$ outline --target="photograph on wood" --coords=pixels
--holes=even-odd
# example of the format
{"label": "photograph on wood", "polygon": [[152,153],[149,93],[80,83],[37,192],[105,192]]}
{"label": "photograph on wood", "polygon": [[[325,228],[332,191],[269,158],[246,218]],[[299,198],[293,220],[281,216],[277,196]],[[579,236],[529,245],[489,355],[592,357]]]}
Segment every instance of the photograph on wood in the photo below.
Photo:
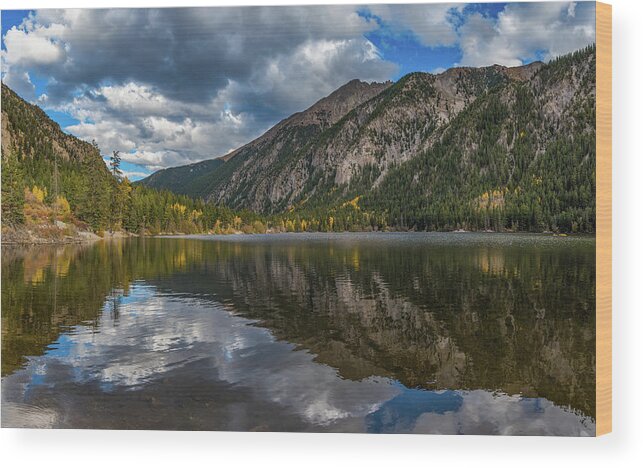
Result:
{"label": "photograph on wood", "polygon": [[2,247],[1,310],[2,428],[36,428],[590,436],[611,432],[611,6],[580,2],[449,3],[152,8],[2,10],[1,97]]}

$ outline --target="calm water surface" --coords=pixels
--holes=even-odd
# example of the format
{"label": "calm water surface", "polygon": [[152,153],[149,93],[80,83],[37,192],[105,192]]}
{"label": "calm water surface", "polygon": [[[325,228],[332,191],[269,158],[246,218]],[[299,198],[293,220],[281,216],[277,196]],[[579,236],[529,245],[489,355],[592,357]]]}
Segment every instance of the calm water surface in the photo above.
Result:
{"label": "calm water surface", "polygon": [[536,235],[375,233],[367,234],[235,236],[122,240],[85,246],[2,248],[2,426],[14,427],[430,433],[457,434],[593,435],[595,431],[595,242],[593,238],[557,238]]}

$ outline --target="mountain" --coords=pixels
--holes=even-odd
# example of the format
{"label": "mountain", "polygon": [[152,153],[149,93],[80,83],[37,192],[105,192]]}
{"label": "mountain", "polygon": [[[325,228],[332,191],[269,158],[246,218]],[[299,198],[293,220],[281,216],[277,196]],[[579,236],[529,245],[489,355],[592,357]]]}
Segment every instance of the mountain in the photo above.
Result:
{"label": "mountain", "polygon": [[[137,182],[151,187],[175,190],[180,193],[197,197],[212,198],[208,196],[224,181],[237,181],[237,187],[246,181],[258,178],[266,168],[280,163],[283,158],[302,149],[309,141],[329,128],[355,107],[375,96],[392,84],[390,82],[366,84],[358,80],[352,80],[326,97],[318,101],[305,111],[296,113],[280,122],[258,138],[223,157],[185,166],[165,169]],[[237,205],[244,208],[244,203],[240,201]],[[226,163],[222,167],[218,170],[222,162]]]}
{"label": "mountain", "polygon": [[[296,114],[278,124],[256,140],[227,156],[225,165],[193,179],[183,178],[186,193],[237,208],[246,208],[263,213],[275,213],[291,207],[313,193],[322,194],[324,190],[343,185],[376,169],[379,176],[383,175],[391,164],[403,162],[431,144],[431,137],[437,129],[448,122],[479,95],[498,84],[531,76],[543,64],[535,63],[517,70],[498,66],[483,68],[457,68],[438,75],[426,73],[411,73],[396,83],[368,84],[354,79],[305,111]],[[142,182],[150,185],[151,177]],[[174,173],[185,169],[173,168]],[[331,185],[322,189],[320,185]]]}
{"label": "mountain", "polygon": [[519,67],[453,68],[440,74],[410,73],[395,83],[367,83],[351,81],[306,110],[281,121],[262,136],[222,158],[165,170],[154,174],[132,187],[127,180],[120,181],[110,175],[96,146],[64,133],[41,109],[23,100],[2,84],[2,210],[4,223],[52,221],[63,209],[96,231],[124,229],[135,232],[247,232],[319,230],[324,231],[387,229],[595,232],[595,45],[545,63],[537,62]]}
{"label": "mountain", "polygon": [[229,155],[224,163],[195,179],[189,192],[217,204],[269,214],[296,212],[308,217],[323,217],[351,202],[355,209],[373,214],[377,224],[407,229],[464,229],[593,231],[595,223],[595,49],[594,45],[546,63],[536,62],[520,67],[453,68],[440,74],[410,73],[393,84],[369,84],[352,81],[306,111],[282,121],[259,138]]}
{"label": "mountain", "polygon": [[432,230],[444,227],[503,230],[556,230],[594,232],[595,223],[595,49],[591,47],[550,62],[527,80],[513,80],[482,95],[443,128],[433,145],[406,163],[392,170],[373,190],[366,194],[362,203],[364,209],[387,213],[389,222],[403,227]]}
{"label": "mountain", "polygon": [[[292,158],[287,166],[273,169],[266,179],[271,181],[270,191],[262,191],[261,183],[256,191],[250,193],[250,207],[261,210],[261,201],[267,199],[272,203],[262,208],[270,212],[318,199],[322,201],[331,193],[336,199],[355,191],[351,186],[360,186],[359,196],[383,179],[392,167],[409,160],[433,145],[441,129],[479,97],[491,89],[537,71],[541,64],[535,62],[519,71],[497,66],[477,69],[469,68],[457,68],[438,75],[426,73],[413,73],[405,76],[384,92],[350,112],[347,116]],[[212,194],[211,199],[228,202],[237,188],[228,186],[227,191]],[[293,173],[299,174],[296,179],[289,176]]]}
{"label": "mountain", "polygon": [[203,161],[183,166],[171,168],[163,169],[156,172],[138,182],[151,188],[166,189],[174,192],[178,194],[189,194],[193,192],[196,179],[204,175],[210,175],[218,167],[226,161],[222,158]]}

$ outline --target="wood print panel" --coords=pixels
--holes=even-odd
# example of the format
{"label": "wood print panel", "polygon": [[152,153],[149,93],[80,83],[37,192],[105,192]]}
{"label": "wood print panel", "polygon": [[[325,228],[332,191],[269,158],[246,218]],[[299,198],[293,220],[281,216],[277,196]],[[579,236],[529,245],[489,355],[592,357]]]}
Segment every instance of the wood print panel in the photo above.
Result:
{"label": "wood print panel", "polygon": [[611,311],[612,297],[611,292],[612,270],[611,252],[612,196],[611,138],[612,132],[611,121],[612,103],[611,35],[612,13],[611,5],[601,3],[597,3],[596,14],[597,56],[597,204],[597,274],[596,278],[597,284],[596,304],[597,322],[596,344],[597,352],[596,361],[597,379],[596,383],[597,435],[612,432],[612,330]]}

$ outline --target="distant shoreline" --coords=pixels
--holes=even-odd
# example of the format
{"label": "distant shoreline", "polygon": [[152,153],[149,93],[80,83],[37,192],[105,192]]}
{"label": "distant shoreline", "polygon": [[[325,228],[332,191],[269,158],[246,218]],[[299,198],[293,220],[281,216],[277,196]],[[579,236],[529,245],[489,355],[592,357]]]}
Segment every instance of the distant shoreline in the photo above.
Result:
{"label": "distant shoreline", "polygon": [[200,234],[164,234],[152,236],[141,236],[154,238],[201,239],[251,238],[262,237],[295,237],[307,235],[321,238],[325,238],[349,236],[353,234],[358,235],[366,235],[380,236],[406,234],[411,235],[424,235],[428,234],[441,235],[469,235],[473,236],[492,235],[519,236],[537,236],[545,238],[596,238],[595,233],[586,233],[562,234],[547,232],[507,231],[503,232],[495,231],[347,231],[335,232],[313,231],[307,231],[303,232],[273,232],[250,234],[241,233],[227,234],[212,234],[208,233]]}
{"label": "distant shoreline", "polygon": [[55,232],[51,230],[44,232],[29,228],[20,229],[3,227],[0,242],[1,246],[58,245],[89,244],[104,240],[128,239],[133,237],[148,238],[175,238],[179,239],[226,238],[239,238],[264,236],[269,237],[281,235],[295,236],[302,235],[318,235],[322,237],[343,236],[351,234],[371,234],[375,235],[396,234],[433,234],[476,235],[487,234],[510,235],[537,235],[545,237],[595,237],[595,233],[566,233],[515,231],[468,231],[464,230],[442,231],[385,230],[377,231],[311,231],[293,232],[271,231],[263,233],[245,233],[241,231],[226,234],[204,233],[187,234],[183,233],[175,233],[147,234],[143,235],[130,233],[123,231],[118,231],[110,233],[106,232],[101,236],[89,231],[79,231],[71,235],[65,235],[60,232]]}

